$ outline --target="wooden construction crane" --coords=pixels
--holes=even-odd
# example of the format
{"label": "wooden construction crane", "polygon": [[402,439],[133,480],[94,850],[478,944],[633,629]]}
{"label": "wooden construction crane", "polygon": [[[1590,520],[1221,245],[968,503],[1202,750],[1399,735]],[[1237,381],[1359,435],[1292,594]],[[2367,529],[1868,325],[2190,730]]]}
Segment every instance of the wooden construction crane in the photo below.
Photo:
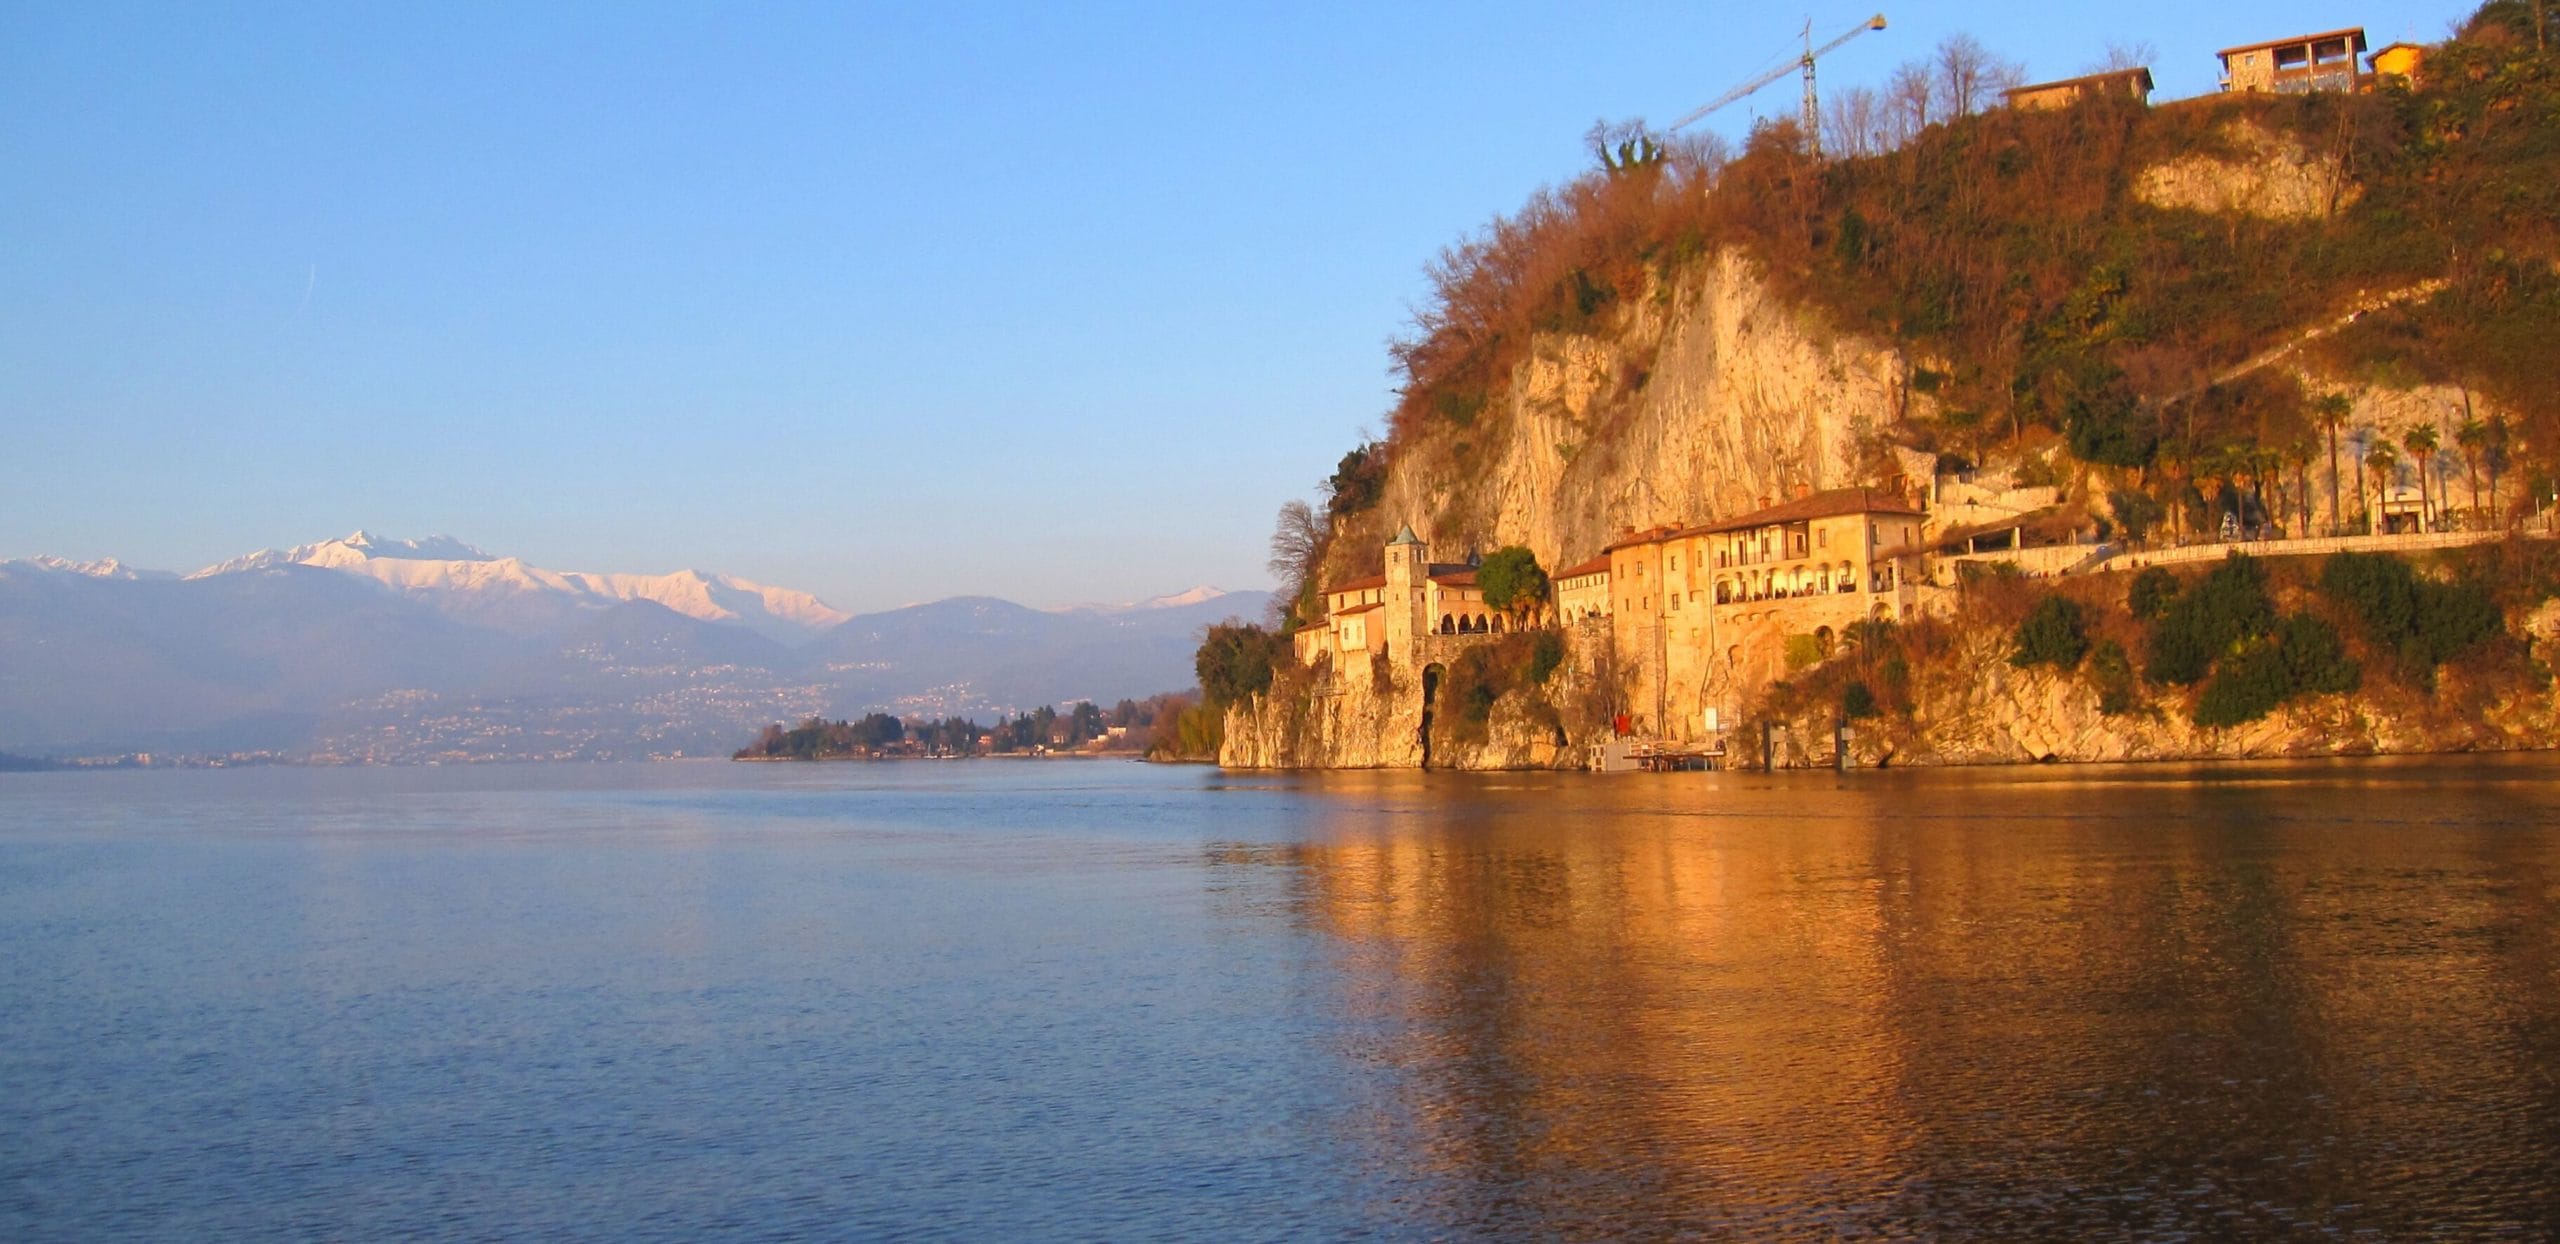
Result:
{"label": "wooden construction crane", "polygon": [[1810,21],[1805,26],[1805,52],[1792,64],[1782,64],[1741,84],[1715,100],[1692,111],[1670,126],[1670,130],[1676,131],[1696,122],[1724,107],[1751,95],[1782,77],[1791,69],[1800,69],[1803,77],[1802,127],[1808,147],[1817,158],[1821,156],[1820,121],[1815,83],[1815,62],[1861,34],[1886,28],[1886,17],[1880,13],[1816,49],[1810,42]]}

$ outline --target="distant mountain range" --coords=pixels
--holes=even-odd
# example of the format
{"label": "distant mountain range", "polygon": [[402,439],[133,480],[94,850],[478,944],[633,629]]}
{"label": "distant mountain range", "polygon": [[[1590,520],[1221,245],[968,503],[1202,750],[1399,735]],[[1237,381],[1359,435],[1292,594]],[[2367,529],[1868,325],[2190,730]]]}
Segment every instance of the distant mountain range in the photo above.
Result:
{"label": "distant mountain range", "polygon": [[50,557],[0,562],[0,752],[59,757],[142,751],[378,761],[625,757],[726,752],[767,721],[885,710],[907,715],[996,714],[1077,699],[1111,701],[1190,686],[1192,648],[1207,623],[1264,613],[1269,595],[1204,587],[1128,605],[1039,610],[987,597],[959,598],[851,616],[809,594],[698,570],[646,575],[549,571],[442,536],[394,541],[360,531],[348,537],[239,557],[186,575]]}

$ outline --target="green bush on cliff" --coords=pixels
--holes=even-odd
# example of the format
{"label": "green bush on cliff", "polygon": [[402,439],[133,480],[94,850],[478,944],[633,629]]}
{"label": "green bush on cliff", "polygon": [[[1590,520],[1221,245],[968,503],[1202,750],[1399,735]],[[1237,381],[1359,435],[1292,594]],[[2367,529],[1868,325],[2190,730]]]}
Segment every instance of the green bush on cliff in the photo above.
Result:
{"label": "green bush on cliff", "polygon": [[2192,719],[2199,727],[2222,728],[2260,719],[2284,702],[2303,695],[2351,691],[2360,684],[2360,672],[2347,658],[2335,630],[2322,620],[2306,615],[2284,619],[2271,637],[2251,638],[2222,662],[2200,697]]}
{"label": "green bush on cliff", "polygon": [[2398,656],[2404,674],[2420,686],[2431,686],[2436,667],[2479,646],[2505,629],[2503,615],[2490,591],[2476,582],[2439,583],[2420,576],[2405,559],[2386,553],[2341,552],[2328,558],[2319,577],[2322,592],[2348,609],[2357,619],[2368,642]]}
{"label": "green bush on cliff", "polygon": [[2130,712],[2137,704],[2134,674],[2129,657],[2122,645],[2112,638],[2097,642],[2089,655],[2087,673],[2092,686],[2098,693],[2098,706],[2102,715],[2115,716]]}
{"label": "green bush on cliff", "polygon": [[2014,631],[2010,665],[2021,668],[2047,665],[2066,671],[2076,669],[2091,645],[2079,603],[2065,596],[2055,594],[2044,597]]}
{"label": "green bush on cliff", "polygon": [[2129,611],[2139,620],[2150,621],[2164,614],[2180,591],[2180,584],[2175,574],[2164,567],[2153,566],[2144,569],[2135,575],[2128,590],[2127,603]]}
{"label": "green bush on cliff", "polygon": [[1526,675],[1530,684],[1543,685],[1563,663],[1566,655],[1565,645],[1562,636],[1555,632],[1542,630],[1532,636]]}
{"label": "green bush on cliff", "polygon": [[2266,590],[2264,569],[2254,560],[2235,552],[2190,590],[2177,597],[2151,627],[2146,643],[2145,679],[2157,684],[2188,686],[2204,679],[2217,659],[2245,640],[2268,634],[2275,622],[2274,608]]}

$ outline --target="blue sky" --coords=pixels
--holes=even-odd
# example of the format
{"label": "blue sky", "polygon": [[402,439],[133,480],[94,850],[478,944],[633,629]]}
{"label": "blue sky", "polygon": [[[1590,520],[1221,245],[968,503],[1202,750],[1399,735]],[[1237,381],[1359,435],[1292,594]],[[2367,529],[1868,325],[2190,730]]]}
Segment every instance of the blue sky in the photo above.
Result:
{"label": "blue sky", "polygon": [[[1693,4],[1171,5],[127,5],[22,1],[0,8],[0,557],[50,553],[173,568],[346,533],[450,534],[557,569],[722,569],[867,609],[973,591],[1044,604],[1137,598],[1202,582],[1257,587],[1273,511],[1311,487],[1392,401],[1384,343],[1404,326],[1434,252],[1584,164],[1579,138],[1596,118],[1670,120],[1782,55],[1807,15],[1821,34],[1853,25],[1871,9]],[[2166,1],[2136,6],[1911,5],[1825,63],[1825,84],[1873,83],[1950,32],[1969,31],[2040,78],[2080,72],[2108,40],[2152,42],[2164,96],[2210,91],[2219,46],[2361,22],[2376,40],[2438,37],[2469,5]],[[1794,103],[1792,80],[1717,118],[1728,133]]]}

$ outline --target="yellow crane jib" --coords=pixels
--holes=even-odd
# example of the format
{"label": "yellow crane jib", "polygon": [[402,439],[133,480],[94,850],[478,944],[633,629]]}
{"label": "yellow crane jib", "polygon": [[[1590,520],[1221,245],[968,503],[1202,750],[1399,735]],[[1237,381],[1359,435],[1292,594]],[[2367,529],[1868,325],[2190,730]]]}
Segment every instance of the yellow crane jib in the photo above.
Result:
{"label": "yellow crane jib", "polygon": [[1741,84],[1714,100],[1688,113],[1669,127],[1673,132],[1685,128],[1722,108],[1753,94],[1794,70],[1801,71],[1803,82],[1802,124],[1806,141],[1815,156],[1821,155],[1819,114],[1815,83],[1815,64],[1818,58],[1829,54],[1861,34],[1886,28],[1886,18],[1880,12],[1816,49],[1810,41],[1810,21],[1805,28],[1805,51],[1795,62],[1780,65]]}

